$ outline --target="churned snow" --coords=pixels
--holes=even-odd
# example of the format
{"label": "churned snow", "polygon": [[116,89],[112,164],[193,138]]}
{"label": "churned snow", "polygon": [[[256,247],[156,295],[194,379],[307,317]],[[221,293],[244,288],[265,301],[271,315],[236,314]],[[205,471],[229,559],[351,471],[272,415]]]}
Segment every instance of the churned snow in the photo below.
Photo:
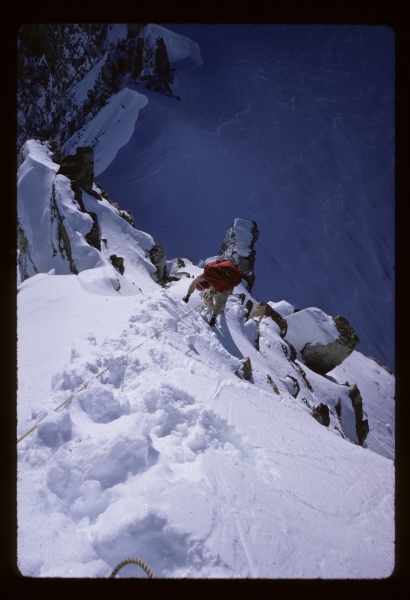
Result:
{"label": "churned snow", "polygon": [[[181,300],[190,282],[186,275],[166,290],[160,288],[132,297],[94,295],[82,287],[77,277],[39,274],[19,286],[19,436],[32,426],[43,409],[49,411],[36,430],[18,445],[19,465],[18,477],[19,569],[28,576],[106,577],[122,559],[135,555],[145,561],[158,577],[257,577],[280,578],[387,577],[394,566],[394,470],[392,461],[341,438],[338,432],[315,422],[300,395],[317,404],[322,394],[347,395],[347,388],[305,370],[315,390],[314,395],[302,384],[299,398],[292,398],[287,386],[287,375],[296,375],[281,348],[276,326],[266,324],[259,354],[244,334],[244,307],[233,296],[214,330],[196,310],[152,340],[148,338],[184,315],[201,301],[195,291],[187,306]],[[251,356],[254,376],[250,382],[238,379],[234,374],[244,354]],[[89,385],[56,413],[54,409],[90,378]],[[202,271],[185,258],[184,271],[195,275]],[[126,356],[97,380],[95,376],[120,356]],[[126,567],[119,576],[139,575],[137,567]],[[267,372],[277,384],[279,395],[268,384]],[[235,291],[247,293],[241,284]],[[347,378],[354,381],[346,364]],[[316,383],[323,379],[324,392]]]}

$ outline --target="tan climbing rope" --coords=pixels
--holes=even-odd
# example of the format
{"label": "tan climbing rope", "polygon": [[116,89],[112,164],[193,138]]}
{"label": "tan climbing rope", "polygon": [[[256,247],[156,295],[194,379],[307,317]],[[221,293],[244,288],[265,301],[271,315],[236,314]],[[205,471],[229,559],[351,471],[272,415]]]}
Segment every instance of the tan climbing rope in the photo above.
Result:
{"label": "tan climbing rope", "polygon": [[144,570],[147,574],[149,578],[154,579],[154,575],[151,569],[141,560],[137,558],[127,558],[120,562],[115,568],[109,577],[109,578],[113,578],[117,575],[121,568],[122,568],[126,565],[131,563],[136,564],[142,568],[144,569]]}
{"label": "tan climbing rope", "polygon": [[[102,371],[96,375],[92,377],[58,406],[54,410],[54,412],[59,410],[63,406],[68,403],[71,399],[79,393],[86,388],[93,379],[97,379],[127,356],[139,348],[148,341],[154,338],[159,336],[160,334],[168,329],[187,316],[202,305],[202,302],[195,307],[167,326],[154,334],[123,355],[118,358],[112,363],[108,366]],[[28,435],[36,429],[39,423],[43,419],[40,419],[31,429],[26,432],[17,440],[17,444],[21,441]]]}

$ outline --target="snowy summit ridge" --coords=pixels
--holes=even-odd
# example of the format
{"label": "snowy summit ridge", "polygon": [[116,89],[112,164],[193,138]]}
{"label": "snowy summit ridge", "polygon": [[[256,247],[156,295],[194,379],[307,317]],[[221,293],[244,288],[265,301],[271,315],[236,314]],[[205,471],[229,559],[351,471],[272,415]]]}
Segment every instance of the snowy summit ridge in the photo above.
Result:
{"label": "snowy summit ridge", "polygon": [[[144,112],[155,106],[161,120],[175,98],[168,63],[198,68],[203,64],[197,43],[158,25],[103,27],[104,55],[95,52],[81,81],[74,77],[67,97],[84,99],[84,79],[91,85],[97,81],[96,64],[106,80],[116,82],[100,107],[73,132],[62,126],[48,141],[38,136],[25,140],[21,148],[18,179],[18,565],[22,575],[33,577],[108,577],[118,562],[133,555],[145,561],[158,578],[388,578],[394,567],[394,377],[390,370],[356,350],[359,340],[353,324],[340,315],[330,316],[318,306],[296,308],[287,298],[265,297],[260,301],[252,294],[265,222],[238,216],[210,253],[197,262],[183,255],[168,257],[166,243],[139,229],[139,214],[120,208],[98,181],[135,141]],[[200,312],[201,298],[196,290],[187,303],[182,301],[193,278],[201,274],[205,264],[220,256],[233,261],[244,275],[213,328]],[[143,574],[134,565],[121,570],[119,577]],[[136,59],[147,54],[151,71],[145,73]],[[134,89],[142,81],[148,82],[147,96]]]}

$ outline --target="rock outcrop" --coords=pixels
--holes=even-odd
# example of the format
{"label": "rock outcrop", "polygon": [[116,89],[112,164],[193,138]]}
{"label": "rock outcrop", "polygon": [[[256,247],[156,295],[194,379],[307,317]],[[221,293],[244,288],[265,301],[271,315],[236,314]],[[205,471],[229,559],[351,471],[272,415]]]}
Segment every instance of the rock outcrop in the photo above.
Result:
{"label": "rock outcrop", "polygon": [[163,249],[160,245],[156,244],[149,251],[149,256],[152,263],[156,269],[156,278],[159,283],[164,286],[167,278],[166,256]]}
{"label": "rock outcrop", "polygon": [[255,221],[237,218],[234,221],[231,228],[227,231],[222,242],[222,246],[218,254],[221,257],[231,260],[239,269],[247,284],[246,288],[250,293],[255,281],[254,269],[255,259],[255,253],[254,246],[259,236],[259,230]]}
{"label": "rock outcrop", "polygon": [[90,146],[85,146],[83,147],[77,147],[75,155],[68,155],[62,158],[58,173],[66,176],[71,180],[77,181],[81,188],[88,193],[92,193],[94,178],[94,149]]}
{"label": "rock outcrop", "polygon": [[362,446],[369,432],[369,425],[367,419],[363,419],[363,403],[361,395],[359,390],[356,384],[352,384],[354,385],[349,386],[349,397],[351,398],[356,420],[356,432],[359,444]]}
{"label": "rock outcrop", "polygon": [[330,423],[329,408],[328,406],[322,403],[321,403],[317,406],[315,406],[311,413],[311,417],[312,416],[322,425],[328,427]]}
{"label": "rock outcrop", "polygon": [[288,326],[286,320],[267,303],[265,302],[259,302],[252,311],[249,316],[249,318],[259,319],[259,323],[263,318],[269,318],[273,320],[278,326],[280,330],[280,335],[283,339],[286,335]]}
{"label": "rock outcrop", "polygon": [[350,323],[342,316],[336,316],[333,320],[339,333],[339,338],[332,342],[326,345],[307,343],[304,347],[301,352],[302,357],[306,365],[314,372],[324,375],[340,364],[350,355],[360,342],[358,337]]}
{"label": "rock outcrop", "polygon": [[289,342],[295,347],[299,361],[303,362],[313,371],[323,376],[344,361],[356,348],[360,341],[347,319],[341,316],[331,317],[318,308],[313,307],[293,312],[294,313],[284,317],[288,326],[285,336],[287,342]]}
{"label": "rock outcrop", "polygon": [[115,268],[118,268],[119,272],[123,275],[125,271],[124,260],[125,259],[114,254],[109,256],[111,257],[110,258],[111,262]]}
{"label": "rock outcrop", "polygon": [[241,360],[241,365],[238,370],[234,371],[235,375],[241,379],[243,379],[249,381],[252,379],[252,368],[251,361],[249,355]]}

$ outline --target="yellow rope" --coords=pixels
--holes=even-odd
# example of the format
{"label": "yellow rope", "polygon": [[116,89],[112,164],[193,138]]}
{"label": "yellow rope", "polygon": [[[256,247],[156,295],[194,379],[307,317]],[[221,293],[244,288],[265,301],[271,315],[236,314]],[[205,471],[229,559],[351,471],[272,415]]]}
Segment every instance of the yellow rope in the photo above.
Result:
{"label": "yellow rope", "polygon": [[127,558],[120,562],[115,568],[109,577],[110,578],[115,578],[115,577],[121,568],[127,564],[133,563],[138,565],[143,568],[148,575],[149,578],[154,579],[154,575],[151,569],[141,560],[137,558]]}
{"label": "yellow rope", "polygon": [[[181,317],[170,324],[168,326],[157,332],[123,355],[116,359],[116,360],[95,376],[92,377],[77,390],[58,406],[54,410],[54,412],[58,410],[80,392],[87,387],[92,380],[101,377],[104,373],[110,369],[127,356],[139,348],[148,341],[158,336],[165,331],[187,316],[202,305],[201,303],[186,313]],[[28,435],[37,428],[39,421],[31,429],[26,432],[17,440],[17,444],[21,441]]]}

